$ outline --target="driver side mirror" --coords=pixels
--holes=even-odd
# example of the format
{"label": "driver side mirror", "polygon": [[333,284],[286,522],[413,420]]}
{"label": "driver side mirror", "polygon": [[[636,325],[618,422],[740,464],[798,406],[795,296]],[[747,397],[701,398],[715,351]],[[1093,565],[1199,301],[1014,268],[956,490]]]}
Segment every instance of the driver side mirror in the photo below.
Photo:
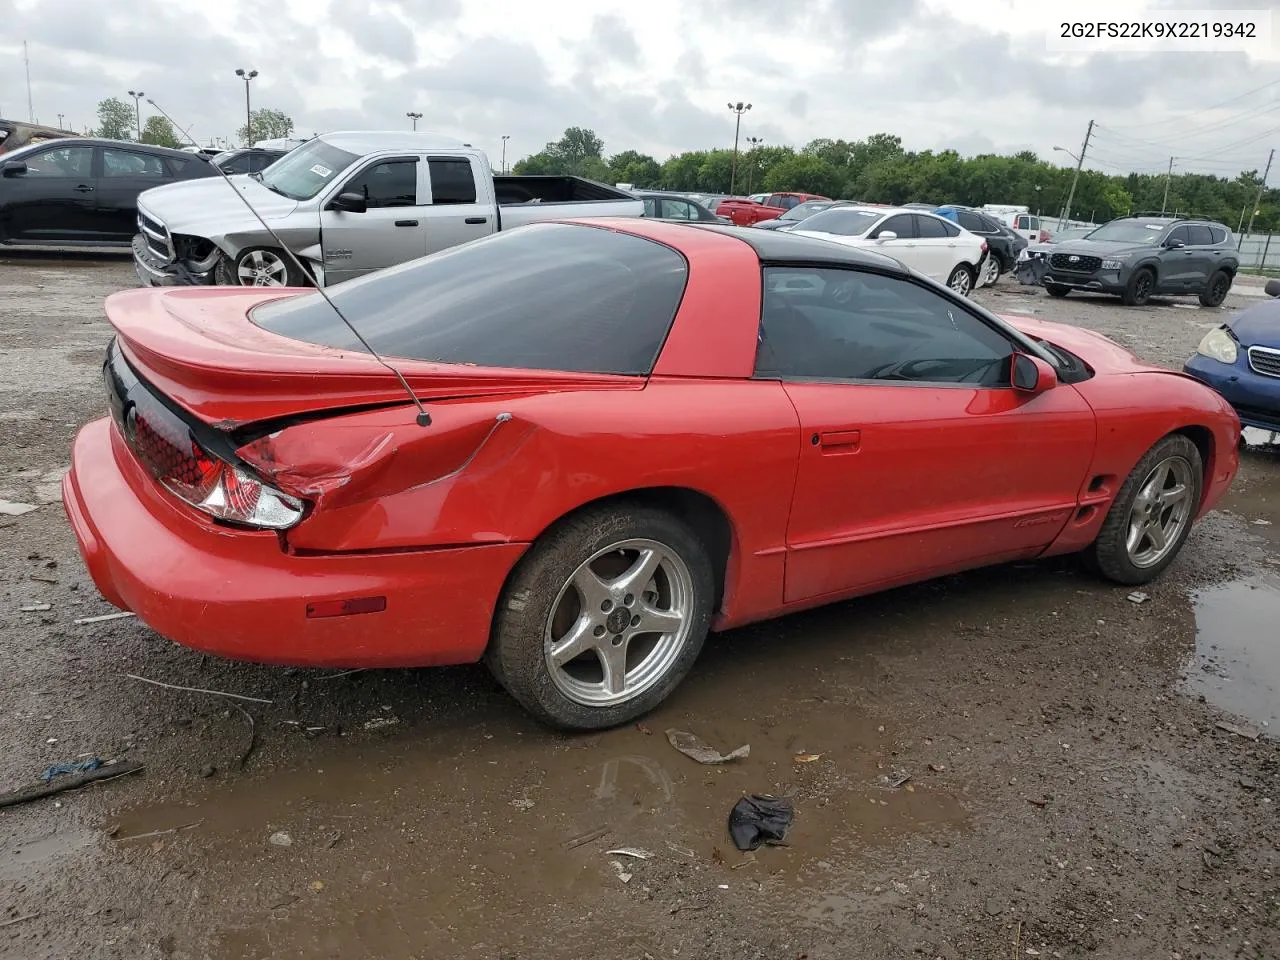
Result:
{"label": "driver side mirror", "polygon": [[9,160],[0,165],[0,169],[5,177],[12,177],[26,174],[28,171],[27,163],[23,160]]}
{"label": "driver side mirror", "polygon": [[1168,249],[1179,249],[1185,247],[1186,245],[1184,241],[1177,239],[1170,239],[1165,242],[1164,246]]}
{"label": "driver side mirror", "polygon": [[1053,367],[1042,359],[1021,353],[1014,353],[1011,363],[1011,383],[1014,390],[1033,396],[1038,395],[1056,386],[1058,382],[1057,374]]}
{"label": "driver side mirror", "polygon": [[882,230],[876,235],[875,240],[878,242],[884,242],[884,241],[897,239],[897,235],[895,231],[889,230]]}
{"label": "driver side mirror", "polygon": [[349,191],[338,194],[328,205],[328,209],[351,213],[365,213],[367,209],[367,202],[364,196],[360,193]]}

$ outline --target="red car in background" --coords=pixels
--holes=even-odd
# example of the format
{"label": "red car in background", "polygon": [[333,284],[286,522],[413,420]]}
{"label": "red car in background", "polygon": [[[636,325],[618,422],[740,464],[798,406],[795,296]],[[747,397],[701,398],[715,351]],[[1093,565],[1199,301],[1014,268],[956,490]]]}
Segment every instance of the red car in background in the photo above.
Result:
{"label": "red car in background", "polygon": [[200,288],[134,289],[108,298],[105,311],[116,332],[103,366],[111,414],[79,431],[63,500],[88,570],[104,597],[170,639],[208,653],[267,663],[356,668],[485,662],[511,694],[544,723],[592,730],[632,721],[662,702],[690,670],[709,632],[887,588],[989,564],[1078,552],[1114,583],[1145,584],[1172,563],[1196,519],[1220,501],[1238,468],[1239,419],[1217,392],[1185,375],[1146,366],[1112,340],[1078,327],[998,317],[881,254],[780,232],[635,219],[536,223],[344,283],[330,292],[363,341],[316,291]]}
{"label": "red car in background", "polygon": [[726,217],[738,226],[750,226],[762,221],[774,219],[801,203],[811,200],[826,200],[830,198],[812,194],[787,192],[759,195],[762,199],[758,201],[752,198],[729,198],[720,201],[714,212],[719,216]]}

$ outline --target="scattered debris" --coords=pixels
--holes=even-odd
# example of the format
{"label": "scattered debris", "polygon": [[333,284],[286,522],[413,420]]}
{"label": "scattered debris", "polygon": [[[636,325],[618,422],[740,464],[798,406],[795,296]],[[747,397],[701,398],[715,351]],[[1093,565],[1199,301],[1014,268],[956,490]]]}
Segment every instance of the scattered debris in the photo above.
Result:
{"label": "scattered debris", "polygon": [[8,927],[29,920],[34,919],[40,916],[39,912],[21,916],[1,922],[0,923],[0,928]]}
{"label": "scattered debris", "polygon": [[268,842],[273,845],[283,847],[290,847],[294,841],[287,832],[279,831],[274,833],[268,838]]}
{"label": "scattered debris", "polygon": [[76,625],[84,625],[135,617],[137,615],[132,612],[124,611],[113,613],[76,619],[72,622]]}
{"label": "scattered debris", "polygon": [[216,767],[212,765],[205,765],[199,769],[199,777],[207,779],[213,777],[216,772]]}
{"label": "scattered debris", "polygon": [[794,808],[789,801],[769,795],[745,795],[734,805],[729,817],[729,830],[735,846],[741,851],[757,850],[762,843],[780,845],[784,842],[786,834],[794,821]]}
{"label": "scattered debris", "polygon": [[38,509],[38,505],[16,502],[0,499],[0,515],[18,517]]}
{"label": "scattered debris", "polygon": [[394,717],[374,717],[364,723],[363,729],[368,730],[375,730],[397,725],[400,719]]}
{"label": "scattered debris", "polygon": [[820,754],[798,754],[793,757],[793,762],[798,763],[809,763],[817,761],[824,755]]}
{"label": "scattered debris", "polygon": [[1140,604],[1145,602],[1149,599],[1149,595],[1143,592],[1136,591],[1129,594],[1127,598],[1131,603]]}
{"label": "scattered debris", "polygon": [[55,578],[37,574],[33,574],[29,576],[29,580],[49,584],[56,585],[60,582]]}
{"label": "scattered debris", "polygon": [[624,847],[606,851],[606,855],[614,855],[628,857],[643,860],[651,859],[654,855],[650,852],[642,849],[631,847]]}
{"label": "scattered debris", "polygon": [[58,782],[23,788],[0,794],[0,807],[7,807],[53,795],[62,792],[79,788],[94,782],[105,781],[139,772],[144,769],[144,765],[136,760],[102,765],[95,769],[70,776]]}
{"label": "scattered debris", "polygon": [[324,847],[326,849],[331,849],[339,843],[343,837],[342,831],[338,830],[325,842]]}
{"label": "scattered debris", "polygon": [[1268,526],[1272,525],[1272,521],[1267,519],[1256,519],[1252,521],[1252,525],[1264,526]]}
{"label": "scattered debris", "polygon": [[621,862],[615,860],[611,862],[617,874],[619,880],[624,884],[629,883],[634,874],[626,871]]}
{"label": "scattered debris", "polygon": [[1219,721],[1214,725],[1217,729],[1254,741],[1258,740],[1260,733],[1257,729],[1238,725],[1225,721]]}
{"label": "scattered debris", "polygon": [[511,800],[509,804],[522,812],[529,810],[535,806],[535,801],[532,800],[526,797]]}
{"label": "scattered debris", "polygon": [[901,787],[908,783],[911,779],[911,775],[902,769],[898,769],[889,774],[881,775],[879,779],[882,786],[891,789],[896,789]]}
{"label": "scattered debris", "polygon": [[99,758],[93,757],[88,759],[52,765],[46,768],[40,775],[41,780],[48,783],[58,776],[74,773],[81,773],[95,770],[102,766],[103,761]]}
{"label": "scattered debris", "polygon": [[1041,809],[1045,808],[1049,802],[1049,798],[1045,797],[1039,798],[1027,798],[1029,803]]}
{"label": "scattered debris", "polygon": [[52,609],[52,605],[48,603],[31,603],[22,605],[19,612],[27,613],[48,611]]}
{"label": "scattered debris", "polygon": [[946,765],[940,764],[932,764],[932,763],[928,765],[928,769],[932,772],[938,773],[945,772],[947,769]]}
{"label": "scattered debris", "polygon": [[697,855],[693,849],[681,846],[670,841],[666,841],[666,846],[675,853],[690,859],[695,859]]}
{"label": "scattered debris", "polygon": [[652,730],[648,726],[643,723],[637,723],[634,728],[639,732],[647,736],[652,734]]}
{"label": "scattered debris", "polygon": [[178,826],[177,827],[153,831],[141,834],[120,837],[116,836],[114,832],[111,835],[113,840],[120,841],[135,840],[175,834],[181,831],[194,828],[204,822],[203,817],[202,819]]}
{"label": "scattered debris", "polygon": [[258,698],[216,690],[175,685],[158,681],[132,674],[125,674],[126,677],[167,689],[188,692],[224,697],[236,700],[270,705],[274,701],[266,699]]}
{"label": "scattered debris", "polygon": [[749,755],[749,743],[741,746],[727,754],[722,754],[694,734],[669,728],[666,732],[667,739],[675,749],[701,764],[719,764],[739,759],[746,759]]}
{"label": "scattered debris", "polygon": [[610,833],[610,828],[606,826],[602,826],[570,839],[564,842],[565,849],[573,849],[602,838]]}
{"label": "scattered debris", "polygon": [[1247,790],[1256,790],[1258,787],[1258,782],[1247,776],[1241,775],[1238,780],[1239,786]]}
{"label": "scattered debris", "polygon": [[242,770],[249,757],[255,748],[256,744],[256,724],[251,714],[245,709],[237,704],[233,703],[232,706],[241,713],[248,723],[249,727],[249,736],[245,746],[237,758],[237,768]]}

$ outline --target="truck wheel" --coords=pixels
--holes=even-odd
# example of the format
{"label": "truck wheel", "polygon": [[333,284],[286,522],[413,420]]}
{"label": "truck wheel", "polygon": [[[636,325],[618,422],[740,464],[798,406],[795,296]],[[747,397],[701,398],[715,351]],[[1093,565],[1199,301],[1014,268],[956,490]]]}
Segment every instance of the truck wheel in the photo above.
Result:
{"label": "truck wheel", "polygon": [[1170,435],[1162,439],[1145,454],[1129,475],[1112,505],[1096,540],[1084,553],[1085,564],[1112,581],[1126,585],[1138,585],[1150,582],[1172,563],[1188,537],[1199,505],[1203,479],[1203,462],[1197,447],[1184,435]]}
{"label": "truck wheel", "polygon": [[1155,288],[1156,278],[1154,271],[1149,266],[1137,269],[1130,278],[1122,295],[1122,302],[1128,306],[1143,306],[1148,302]]}
{"label": "truck wheel", "polygon": [[1050,283],[1045,285],[1045,289],[1050,296],[1060,298],[1066,297],[1071,291],[1071,287]]}
{"label": "truck wheel", "polygon": [[220,285],[255,287],[296,287],[306,285],[306,280],[288,255],[279,249],[266,247],[254,247],[242,251],[233,258],[223,258],[219,263],[214,277]]}
{"label": "truck wheel", "polygon": [[700,652],[710,625],[715,590],[713,569],[704,545],[686,525],[665,512],[640,505],[617,504],[580,513],[546,533],[517,564],[500,598],[485,660],[494,676],[520,704],[546,725],[569,730],[604,729],[633,721],[661,703],[685,677]]}
{"label": "truck wheel", "polygon": [[1219,307],[1225,299],[1232,284],[1232,276],[1225,270],[1219,270],[1210,277],[1205,289],[1199,296],[1199,302],[1206,307]]}

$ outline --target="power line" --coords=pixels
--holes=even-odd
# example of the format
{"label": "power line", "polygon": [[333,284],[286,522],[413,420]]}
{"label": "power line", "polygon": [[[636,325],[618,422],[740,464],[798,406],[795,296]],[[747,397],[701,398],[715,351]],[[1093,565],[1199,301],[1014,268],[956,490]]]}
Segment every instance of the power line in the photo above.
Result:
{"label": "power line", "polygon": [[1192,112],[1183,116],[1140,124],[1130,124],[1128,129],[1138,129],[1181,122],[1204,113],[1210,112],[1232,103],[1236,102],[1261,91],[1280,84],[1280,80],[1276,80],[1267,83],[1221,102]]}
{"label": "power line", "polygon": [[1164,151],[1171,146],[1180,145],[1211,134],[1219,134],[1233,126],[1255,123],[1260,117],[1264,117],[1280,108],[1280,99],[1267,106],[1252,109],[1223,120],[1180,135],[1149,140],[1132,137],[1119,131],[1106,127],[1100,129],[1110,138]]}

